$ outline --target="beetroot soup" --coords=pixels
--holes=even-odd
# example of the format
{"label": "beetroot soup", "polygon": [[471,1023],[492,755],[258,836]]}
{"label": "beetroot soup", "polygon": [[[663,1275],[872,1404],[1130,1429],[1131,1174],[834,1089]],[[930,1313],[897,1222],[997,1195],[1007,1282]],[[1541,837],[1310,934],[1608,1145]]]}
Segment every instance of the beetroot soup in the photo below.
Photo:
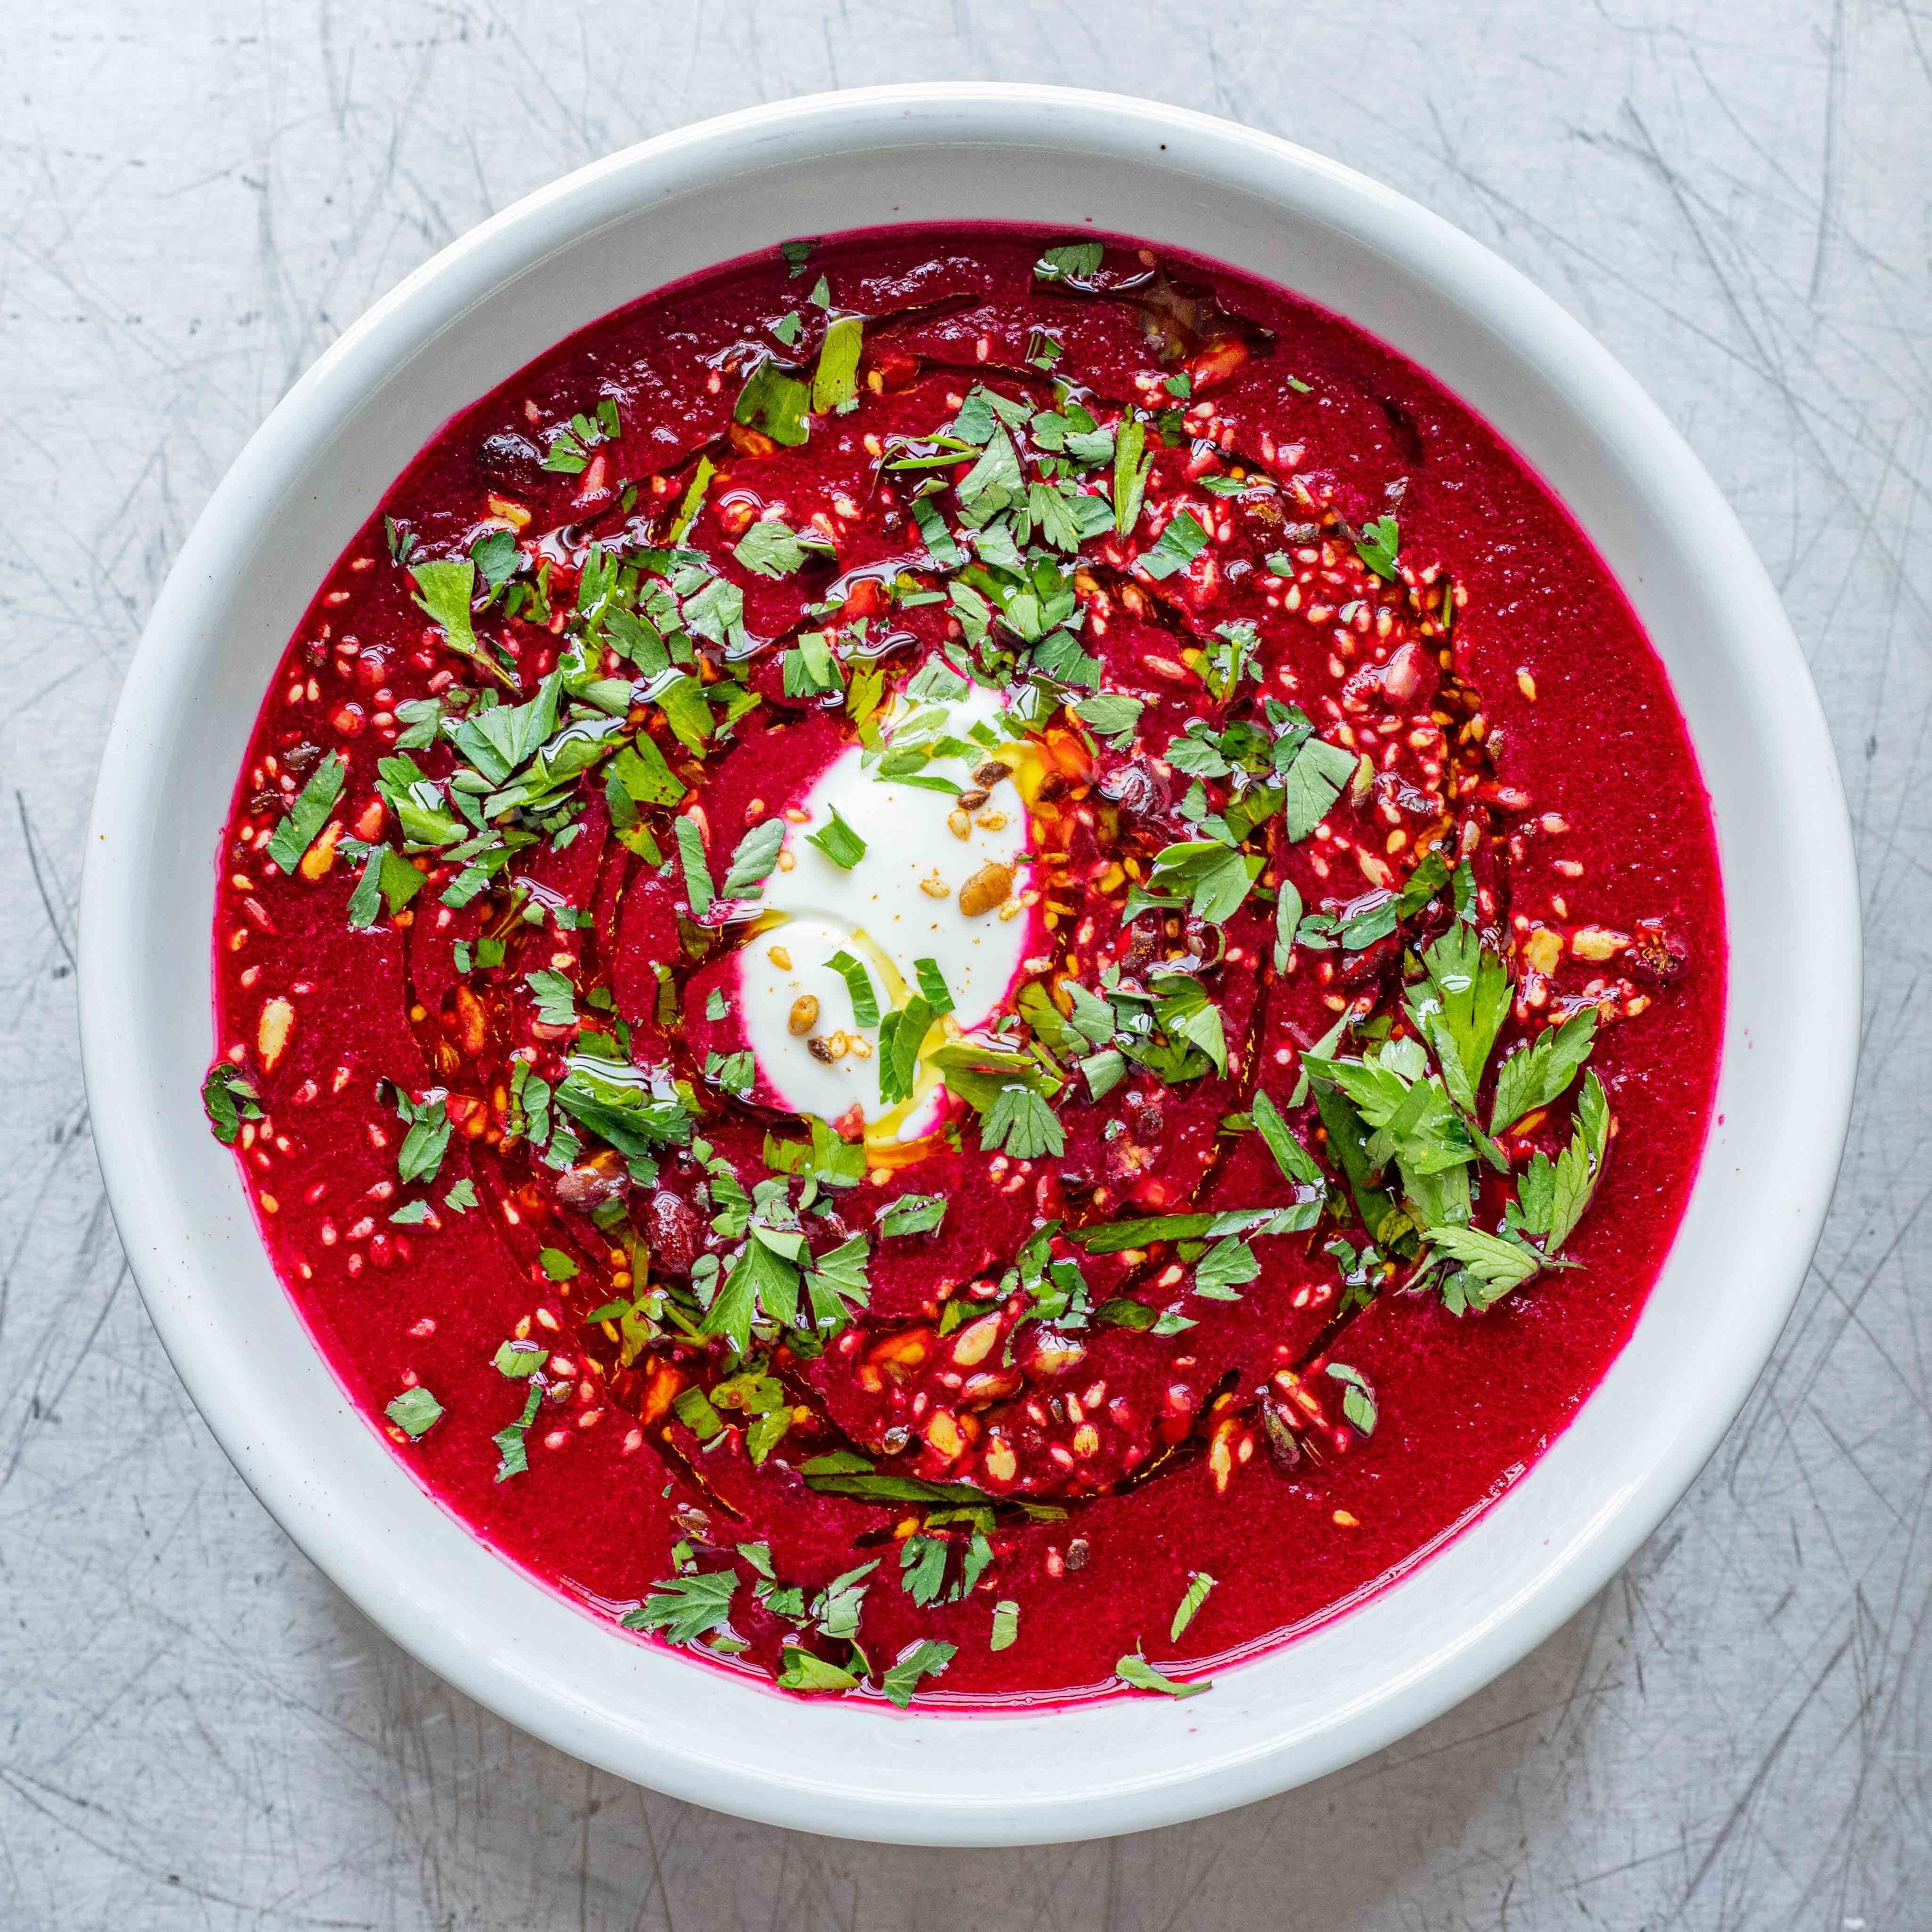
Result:
{"label": "beetroot soup", "polygon": [[1131,243],[974,228],[798,242],[656,295],[583,330],[454,420],[412,464],[329,574],[289,645],[248,749],[220,859],[211,1123],[236,1151],[275,1266],[336,1372],[428,1490],[499,1550],[610,1622],[801,1694],[951,1702],[1204,1689],[1213,1660],[1280,1639],[1397,1574],[1516,1480],[1587,1396],[1628,1335],[1667,1250],[1703,1145],[1720,1046],[1725,952],[1713,828],[1686,734],[1656,659],[1604,566],[1540,483],[1483,424],[1414,367],[1337,319],[1224,267]]}

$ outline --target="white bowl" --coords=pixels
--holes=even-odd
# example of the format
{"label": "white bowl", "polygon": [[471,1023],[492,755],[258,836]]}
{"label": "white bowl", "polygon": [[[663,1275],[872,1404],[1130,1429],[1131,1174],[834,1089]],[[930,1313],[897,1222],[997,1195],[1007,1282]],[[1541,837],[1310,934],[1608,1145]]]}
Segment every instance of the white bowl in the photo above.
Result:
{"label": "white bowl", "polygon": [[[117,711],[95,806],[82,906],[83,1059],[97,1142],[117,1224],[162,1341],[224,1448],[292,1538],[385,1630],[469,1694],[554,1744],[623,1775],[723,1810],[826,1833],[950,1844],[1053,1840],[1165,1824],[1267,1795],[1342,1766],[1429,1720],[1519,1659],[1606,1582],[1687,1488],[1740,1407],[1786,1317],[1819,1231],[1841,1148],[1853,1082],[1859,1001],[1858,908],[1843,790],[1810,681],[1771,584],[1706,473],[1647,397],[1573,320],[1489,251],[1416,206],[1330,162],[1244,128],[1144,101],[1050,88],[977,84],[892,87],[799,100],[711,121],[615,155],[531,196],[448,248],[351,328],[279,404],[215,494],[158,598]],[[1676,1244],[1628,1347],[1548,1454],[1486,1516],[1391,1588],[1289,1646],[1221,1673],[1214,1694],[968,1720],[787,1698],[620,1635],[502,1562],[422,1491],[340,1390],[268,1265],[230,1155],[204,1130],[197,1087],[212,1050],[209,968],[214,862],[235,773],[274,664],[316,584],[407,460],[447,418],[571,331],[652,288],[787,237],[880,224],[972,219],[1110,230],[1196,250],[1312,297],[1406,352],[1485,416],[1560,494],[1622,580],[1661,656],[1694,739],[1718,824],[1730,938],[1730,997],[1716,1125]]]}

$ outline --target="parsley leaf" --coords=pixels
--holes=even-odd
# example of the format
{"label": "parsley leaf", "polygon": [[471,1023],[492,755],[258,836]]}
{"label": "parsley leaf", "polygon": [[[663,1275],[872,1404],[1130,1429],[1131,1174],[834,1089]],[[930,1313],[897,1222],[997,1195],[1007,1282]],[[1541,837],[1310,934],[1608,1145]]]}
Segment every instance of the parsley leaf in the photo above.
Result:
{"label": "parsley leaf", "polygon": [[691,752],[701,756],[716,725],[703,683],[696,677],[682,672],[661,687],[653,686],[655,697],[674,736]]}
{"label": "parsley leaf", "polygon": [[851,828],[833,806],[828,807],[830,818],[826,825],[818,832],[808,835],[807,842],[820,850],[835,864],[849,872],[866,855],[867,842]]}
{"label": "parsley leaf", "polygon": [[1046,1154],[1057,1159],[1064,1152],[1064,1136],[1060,1124],[1044,1100],[1030,1088],[1016,1084],[1003,1085],[981,1122],[981,1144],[990,1152],[1003,1148],[1016,1160],[1032,1160]]}
{"label": "parsley leaf", "polygon": [[476,568],[473,561],[436,561],[412,567],[411,574],[418,587],[417,603],[442,631],[449,645],[461,653],[474,656],[478,650],[470,614]]}
{"label": "parsley leaf", "polygon": [[1196,1264],[1193,1292],[1210,1299],[1239,1300],[1237,1286],[1252,1281],[1260,1273],[1260,1264],[1250,1246],[1238,1237],[1229,1236],[1219,1241]]}
{"label": "parsley leaf", "polygon": [[856,1688],[860,1680],[852,1671],[823,1658],[796,1645],[786,1644],[782,1651],[782,1668],[775,1682],[782,1688],[804,1694],[848,1691]]}
{"label": "parsley leaf", "polygon": [[932,1232],[941,1226],[949,1205],[945,1196],[908,1194],[898,1197],[883,1209],[877,1225],[881,1236],[898,1236]]}
{"label": "parsley leaf", "polygon": [[748,1096],[755,1082],[755,1058],[751,1050],[747,1048],[722,1055],[714,1050],[706,1052],[704,1078],[741,1099]]}
{"label": "parsley leaf", "polygon": [[1113,1010],[1109,1002],[1096,994],[1077,981],[1068,980],[1062,982],[1070,998],[1072,1010],[1069,1019],[1071,1025],[1090,1043],[1096,1046],[1106,1045],[1113,1036],[1115,1029]]}
{"label": "parsley leaf", "polygon": [[1365,1438],[1373,1434],[1379,1415],[1372,1386],[1359,1370],[1341,1362],[1330,1362],[1324,1369],[1327,1376],[1343,1383],[1342,1406],[1345,1417]]}
{"label": "parsley leaf", "polygon": [[1274,961],[1277,972],[1286,970],[1303,918],[1304,903],[1299,890],[1289,880],[1283,877],[1278,888]]}
{"label": "parsley leaf", "polygon": [[260,1120],[263,1115],[258,1092],[232,1063],[224,1060],[218,1062],[207,1074],[202,1090],[204,1109],[216,1138],[224,1145],[233,1145],[238,1140],[242,1120]]}
{"label": "parsley leaf", "polygon": [[711,908],[716,894],[705,857],[702,832],[694,819],[682,815],[674,820],[674,830],[680,860],[690,913],[694,919],[702,920]]}
{"label": "parsley leaf", "polygon": [[802,1116],[810,1130],[809,1143],[782,1142],[768,1132],[764,1146],[764,1163],[772,1172],[806,1175],[826,1186],[842,1190],[857,1186],[865,1180],[866,1168],[866,1151],[862,1142],[846,1142],[825,1120],[814,1115]]}
{"label": "parsley leaf", "polygon": [[1358,754],[1330,744],[1317,735],[1310,735],[1303,742],[1282,775],[1286,835],[1292,843],[1306,838],[1322,821],[1358,768]]}
{"label": "parsley leaf", "polygon": [[666,537],[670,545],[680,544],[702,507],[710,482],[716,473],[716,468],[709,455],[700,455],[679,508]]}
{"label": "parsley leaf", "polygon": [[914,519],[927,551],[940,569],[959,568],[968,561],[967,556],[950,531],[940,511],[928,498],[916,498],[912,506]]}
{"label": "parsley leaf", "polygon": [[1169,1678],[1148,1663],[1142,1654],[1127,1654],[1118,1659],[1114,1672],[1122,1682],[1136,1690],[1160,1694],[1178,1698],[1194,1696],[1211,1688],[1211,1679],[1186,1684]]}
{"label": "parsley leaf", "polygon": [[346,758],[332,754],[319,762],[292,806],[280,823],[268,846],[268,856],[285,875],[292,874],[316,838],[344,788],[346,768]]}
{"label": "parsley leaf", "polygon": [[976,524],[982,524],[1006,508],[1014,496],[1023,493],[1024,484],[1016,451],[1004,428],[996,426],[985,450],[966,476],[956,485],[955,492],[962,514]]}
{"label": "parsley leaf", "polygon": [[1444,1293],[1454,1312],[1462,1313],[1465,1306],[1481,1310],[1525,1282],[1539,1270],[1540,1258],[1527,1247],[1470,1226],[1450,1225],[1426,1228],[1426,1238],[1432,1248],[1460,1265],[1444,1284]]}
{"label": "parsley leaf", "polygon": [[1142,700],[1120,694],[1102,692],[1079,700],[1074,707],[1077,716],[1116,750],[1125,750],[1130,744],[1144,706]]}
{"label": "parsley leaf", "polygon": [[934,1017],[931,1006],[922,994],[914,994],[904,1007],[885,1015],[880,1024],[878,1050],[880,1102],[887,1107],[911,1097],[915,1087],[920,1048]]}
{"label": "parsley leaf", "polygon": [[556,1027],[569,1027],[575,1024],[577,1018],[574,1004],[575,987],[564,974],[544,968],[526,975],[526,981],[538,1001],[538,1020],[541,1024]]}
{"label": "parsley leaf", "polygon": [[1082,1058],[1078,1064],[1088,1081],[1090,1096],[1095,1101],[1102,1097],[1125,1076],[1126,1060],[1118,1050],[1109,1047]]}
{"label": "parsley leaf", "polygon": [[1594,1008],[1585,1008],[1556,1028],[1544,1030],[1531,1046],[1518,1050],[1500,1063],[1490,1129],[1492,1136],[1500,1135],[1527,1114],[1555,1100],[1568,1088],[1592,1051],[1597,1022]]}
{"label": "parsley leaf", "polygon": [[1045,250],[1034,266],[1035,278],[1043,281],[1083,280],[1091,278],[1100,268],[1104,245],[1098,241],[1085,241],[1054,245]]}
{"label": "parsley leaf", "polygon": [[783,818],[774,816],[748,830],[737,845],[720,893],[724,898],[757,898],[762,896],[759,887],[775,868],[784,842],[786,826]]}
{"label": "parsley leaf", "polygon": [[1191,720],[1185,731],[1171,740],[1164,756],[1174,768],[1192,777],[1217,778],[1228,776],[1233,768],[1222,753],[1217,736],[1204,719]]}
{"label": "parsley leaf", "polygon": [[1610,1115],[1604,1089],[1594,1072],[1586,1073],[1577,1107],[1577,1127],[1570,1143],[1553,1163],[1540,1151],[1535,1154],[1519,1181],[1516,1215],[1526,1232],[1541,1237],[1545,1254],[1555,1256],[1575,1229],[1588,1208],[1601,1174],[1610,1132]]}
{"label": "parsley leaf", "polygon": [[736,422],[759,430],[781,446],[795,447],[806,442],[809,430],[806,419],[812,397],[805,382],[784,372],[776,360],[768,357],[760,362],[745,383],[733,410]]}
{"label": "parsley leaf", "polygon": [[902,1588],[921,1607],[928,1606],[939,1598],[943,1591],[950,1546],[945,1538],[915,1534],[907,1538],[901,1549]]}
{"label": "parsley leaf", "polygon": [[954,1011],[956,1004],[943,974],[934,958],[921,957],[913,962],[922,994],[935,1016],[943,1016]]}
{"label": "parsley leaf", "polygon": [[824,338],[812,387],[811,406],[814,413],[849,411],[856,404],[857,392],[856,373],[862,350],[862,322],[857,316],[844,316],[830,322]]}
{"label": "parsley leaf", "polygon": [[519,1418],[496,1433],[491,1439],[498,1450],[500,1460],[494,1479],[500,1483],[528,1470],[526,1438],[528,1430],[536,1419],[544,1393],[541,1386],[532,1383],[527,1392],[524,1409]]}
{"label": "parsley leaf", "polygon": [[842,949],[826,962],[830,969],[838,973],[845,982],[851,1000],[856,1024],[862,1028],[876,1028],[880,1024],[880,1013],[877,994],[867,968],[863,962]]}
{"label": "parsley leaf", "polygon": [[470,556],[486,588],[493,590],[514,575],[521,562],[514,531],[500,528],[488,532],[470,546]]}
{"label": "parsley leaf", "polygon": [[1322,1171],[1288,1126],[1272,1099],[1264,1091],[1256,1090],[1251,1107],[1252,1118],[1285,1178],[1299,1184],[1322,1186],[1326,1181]]}
{"label": "parsley leaf", "polygon": [[398,1176],[405,1184],[434,1180],[440,1171],[453,1127],[440,1090],[421,1102],[413,1101],[406,1092],[398,1088],[394,1100],[399,1115],[409,1126],[398,1154]]}
{"label": "parsley leaf", "polygon": [[633,1630],[663,1631],[674,1643],[686,1644],[726,1624],[739,1579],[735,1571],[730,1570],[661,1580],[652,1586],[654,1594],[620,1618],[622,1627]]}
{"label": "parsley leaf", "polygon": [[392,915],[407,905],[425,884],[425,876],[383,841],[370,848],[362,876],[351,897],[347,910],[347,921],[352,929],[366,930],[371,928],[384,905]]}
{"label": "parsley leaf", "polygon": [[1154,460],[1151,453],[1144,456],[1145,427],[1137,418],[1125,416],[1114,431],[1112,493],[1116,532],[1124,536],[1131,532],[1140,514],[1148,476]]}
{"label": "parsley leaf", "polygon": [[788,1327],[796,1312],[800,1277],[797,1268],[759,1238],[765,1231],[755,1223],[734,1264],[700,1325],[700,1334],[725,1336],[741,1356],[749,1351],[752,1324],[760,1313]]}
{"label": "parsley leaf", "polygon": [[1435,1054],[1446,1088],[1460,1108],[1473,1115],[1484,1069],[1509,1006],[1510,982],[1502,959],[1483,945],[1474,928],[1459,918],[1422,955],[1429,985],[1409,1002],[1409,1013]]}
{"label": "parsley leaf", "polygon": [[617,753],[610,766],[626,796],[635,805],[676,804],[685,796],[686,788],[672,772],[656,742],[641,733],[633,742]]}
{"label": "parsley leaf", "polygon": [[714,1441],[723,1433],[725,1425],[703,1388],[692,1386],[681,1391],[672,1402],[672,1413],[691,1430],[701,1444]]}
{"label": "parsley leaf", "polygon": [[1182,1598],[1174,1614],[1170,1628],[1170,1641],[1177,1641],[1196,1616],[1217,1580],[1207,1572],[1193,1572]]}
{"label": "parsley leaf", "polygon": [[440,1420],[445,1412],[436,1397],[425,1388],[418,1384],[405,1389],[387,1405],[385,1412],[391,1420],[412,1440],[420,1438]]}
{"label": "parsley leaf", "polygon": [[1399,530],[1396,520],[1391,515],[1365,523],[1355,543],[1356,554],[1367,568],[1384,580],[1394,580],[1399,545]]}
{"label": "parsley leaf", "polygon": [[922,1678],[942,1674],[957,1651],[955,1645],[923,1639],[906,1651],[884,1674],[881,1682],[886,1696],[901,1709],[909,1706],[916,1687]]}
{"label": "parsley leaf", "polygon": [[1247,897],[1260,862],[1251,862],[1239,852],[1215,840],[1194,840],[1169,845],[1157,854],[1148,885],[1156,892],[1184,886],[1190,892],[1190,910],[1195,916],[1218,925],[1232,916]]}
{"label": "parsley leaf", "polygon": [[1208,543],[1208,533],[1190,511],[1183,508],[1168,523],[1155,544],[1138,559],[1138,566],[1146,575],[1160,580],[1184,569]]}
{"label": "parsley leaf", "polygon": [[788,697],[830,696],[843,690],[843,671],[826,633],[819,630],[799,632],[795,644],[784,650],[781,658],[784,692]]}
{"label": "parsley leaf", "polygon": [[806,560],[807,547],[780,518],[766,518],[752,524],[732,552],[740,565],[756,574],[776,580],[796,572]]}

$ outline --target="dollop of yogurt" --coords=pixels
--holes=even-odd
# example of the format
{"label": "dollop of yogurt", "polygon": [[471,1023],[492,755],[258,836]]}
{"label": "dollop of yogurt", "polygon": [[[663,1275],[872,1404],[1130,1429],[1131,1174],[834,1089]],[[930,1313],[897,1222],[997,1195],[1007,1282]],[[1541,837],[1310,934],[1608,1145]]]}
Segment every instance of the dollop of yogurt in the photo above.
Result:
{"label": "dollop of yogurt", "polygon": [[[862,966],[880,1015],[904,1006],[920,988],[920,962],[935,965],[954,1004],[927,1041],[982,1027],[1006,1004],[1034,939],[1027,806],[1013,776],[1025,755],[1000,693],[945,676],[918,677],[883,716],[877,746],[848,748],[797,801],[784,847],[793,862],[767,878],[761,900],[768,924],[740,951],[737,1001],[746,1043],[754,1054],[760,1098],[787,1109],[841,1120],[856,1104],[868,1129],[908,1140],[930,1130],[937,1120],[939,1076],[922,1064],[910,1102],[880,1099],[878,1021],[855,1009],[851,969],[830,964],[838,956]],[[816,834],[848,853],[840,825],[863,843],[863,854],[848,868],[812,841]],[[934,749],[916,771],[886,777],[915,748]]]}

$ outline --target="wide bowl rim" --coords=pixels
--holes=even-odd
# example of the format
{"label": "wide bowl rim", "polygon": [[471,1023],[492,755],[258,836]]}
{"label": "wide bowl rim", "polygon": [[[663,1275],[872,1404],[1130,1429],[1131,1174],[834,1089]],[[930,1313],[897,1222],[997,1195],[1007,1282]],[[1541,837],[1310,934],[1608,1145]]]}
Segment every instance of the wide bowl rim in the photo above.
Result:
{"label": "wide bowl rim", "polygon": [[[1436,1716],[1528,1652],[1611,1578],[1688,1486],[1744,1402],[1794,1302],[1828,1203],[1847,1126],[1856,1066],[1861,958],[1850,820],[1821,707],[1774,590],[1712,480],[1651,399],[1576,320],[1483,245],[1412,202],[1325,158],[1239,125],[1150,100],[1019,82],[904,84],[800,98],[712,118],[628,148],[534,192],[448,246],[354,322],[285,395],[217,488],[169,574],[137,648],[111,729],[88,839],[80,920],[82,1060],[104,1180],[134,1274],[162,1341],[212,1430],[256,1494],[316,1564],[406,1649],[476,1699],[566,1750],[676,1796],[790,1827],[902,1841],[976,1844],[1063,1840],[1167,1824],[1274,1792],[1350,1762]],[[116,1037],[134,965],[129,945],[144,890],[127,834],[172,755],[140,736],[144,708],[192,671],[200,613],[263,503],[274,505],[356,400],[505,279],[661,193],[667,173],[697,162],[722,179],[773,136],[817,128],[831,144],[885,140],[926,116],[950,138],[1019,148],[1039,146],[1038,116],[1052,114],[1058,140],[1101,145],[1124,126],[1164,136],[1163,166],[1204,173],[1237,158],[1263,194],[1346,226],[1353,238],[1405,262],[1518,351],[1593,389],[1657,491],[1695,525],[1708,562],[1787,700],[1766,748],[1776,768],[1825,776],[1803,858],[1819,886],[1808,958],[1820,999],[1794,1021],[1808,1046],[1790,1098],[1802,1122],[1786,1253],[1724,1358],[1710,1365],[1708,1398],[1537,1580],[1427,1661],[1306,1736],[1252,1744],[1160,1774],[1096,1784],[1022,1809],[978,1794],[942,1807],[929,1795],[844,1784],[828,1766],[790,1771],[616,1725],[582,1688],[509,1664],[500,1646],[439,1618],[434,1589],[376,1574],[350,1511],[328,1507],[291,1444],[280,1442],[208,1358],[211,1303],[202,1268],[181,1242],[158,1238],[169,1210],[152,1184],[163,1127],[149,1116]],[[879,1721],[945,1727],[958,1720],[916,1718]]]}

